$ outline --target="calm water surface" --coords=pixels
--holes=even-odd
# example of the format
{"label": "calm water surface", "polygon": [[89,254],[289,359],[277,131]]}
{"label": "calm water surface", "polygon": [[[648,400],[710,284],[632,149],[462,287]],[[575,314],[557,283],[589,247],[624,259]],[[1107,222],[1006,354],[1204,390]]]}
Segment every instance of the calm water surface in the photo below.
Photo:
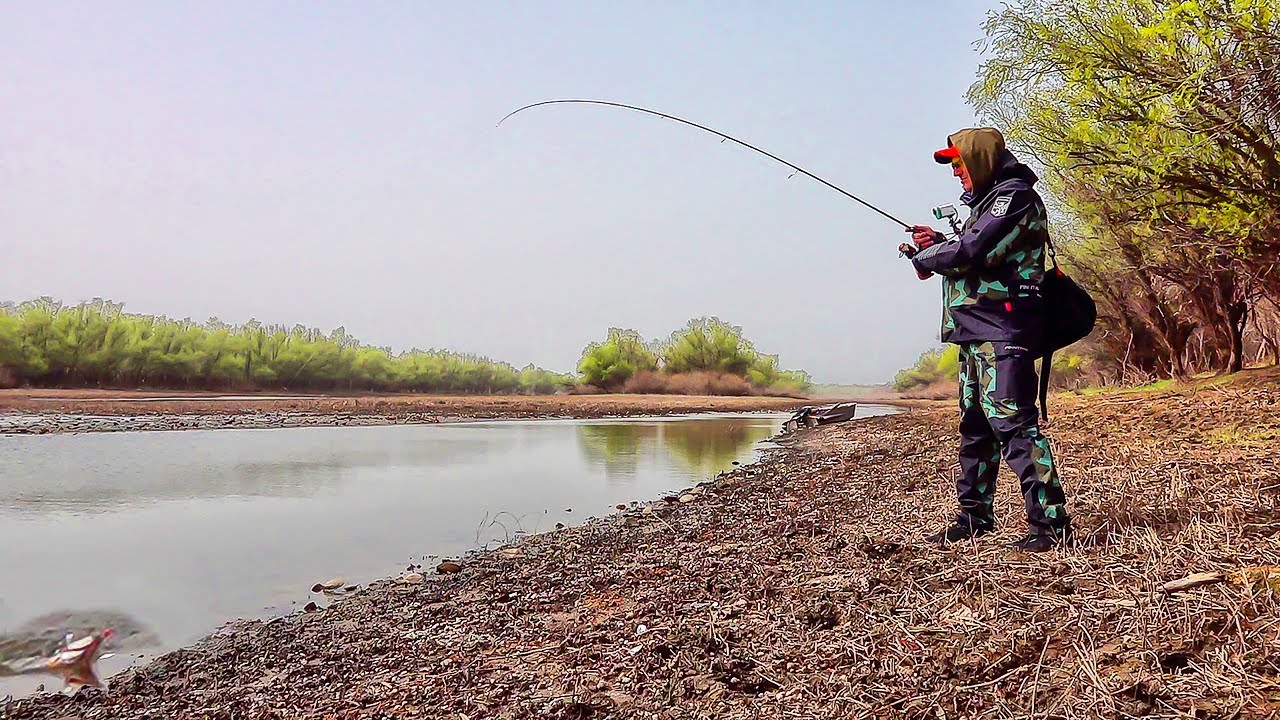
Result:
{"label": "calm water surface", "polygon": [[[150,637],[102,665],[110,673],[136,658],[192,642],[232,618],[269,616],[297,609],[311,599],[310,585],[337,575],[354,584],[393,575],[429,555],[455,555],[475,546],[502,543],[512,531],[538,532],[610,512],[617,503],[651,499],[751,459],[787,416],[785,414],[576,421],[506,421],[437,425],[18,436],[0,438],[0,646],[23,632],[23,624],[48,612],[108,610],[134,618]],[[28,692],[45,677],[0,677],[0,694]],[[880,414],[888,409],[867,406],[859,414]]]}

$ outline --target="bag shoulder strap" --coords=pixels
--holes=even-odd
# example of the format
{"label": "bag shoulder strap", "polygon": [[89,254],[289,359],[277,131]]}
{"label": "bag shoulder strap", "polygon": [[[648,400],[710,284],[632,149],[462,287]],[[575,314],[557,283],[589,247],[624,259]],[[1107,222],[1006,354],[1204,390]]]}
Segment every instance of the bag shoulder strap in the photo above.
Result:
{"label": "bag shoulder strap", "polygon": [[[1039,383],[1039,393],[1040,413],[1042,421],[1047,422],[1048,418],[1047,411],[1047,396],[1049,385],[1054,350],[1050,349],[1043,354]],[[1046,266],[1046,272],[1061,272],[1056,256],[1056,251],[1050,236],[1046,233],[1045,240],[1048,257],[1052,263],[1052,267]]]}
{"label": "bag shoulder strap", "polygon": [[1048,422],[1047,407],[1047,395],[1049,386],[1052,363],[1053,351],[1049,350],[1043,356],[1042,364],[1039,379],[1039,393],[1040,413],[1042,421]]}
{"label": "bag shoulder strap", "polygon": [[[1049,260],[1052,261],[1054,270],[1058,269],[1059,264],[1056,258],[1056,249],[1054,245],[1050,234],[1046,231],[1045,236],[1045,244]],[[1050,269],[1046,262],[1046,270]]]}

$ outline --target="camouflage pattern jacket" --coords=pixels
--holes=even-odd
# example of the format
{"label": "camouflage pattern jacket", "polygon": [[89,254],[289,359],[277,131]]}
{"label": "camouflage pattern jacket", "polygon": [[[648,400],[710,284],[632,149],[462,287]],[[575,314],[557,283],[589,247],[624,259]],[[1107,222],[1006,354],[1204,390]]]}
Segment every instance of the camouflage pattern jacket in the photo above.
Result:
{"label": "camouflage pattern jacket", "polygon": [[1001,147],[990,168],[985,170],[989,188],[976,197],[966,192],[962,199],[972,210],[958,237],[920,251],[912,260],[917,270],[935,272],[943,277],[943,310],[941,340],[953,343],[1003,341],[1035,350],[1040,341],[1043,321],[1040,286],[1045,274],[1045,249],[1049,238],[1046,209],[1034,186],[1038,179],[1034,172]]}

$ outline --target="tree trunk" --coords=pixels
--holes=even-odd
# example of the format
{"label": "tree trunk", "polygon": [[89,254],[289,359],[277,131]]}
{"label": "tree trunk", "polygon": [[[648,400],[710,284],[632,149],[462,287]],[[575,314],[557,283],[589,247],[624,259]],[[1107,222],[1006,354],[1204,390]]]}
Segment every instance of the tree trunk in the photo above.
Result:
{"label": "tree trunk", "polygon": [[1245,300],[1236,300],[1228,305],[1227,310],[1229,340],[1230,338],[1227,368],[1227,373],[1233,373],[1239,372],[1243,369],[1244,359],[1244,330],[1247,322],[1249,305]]}

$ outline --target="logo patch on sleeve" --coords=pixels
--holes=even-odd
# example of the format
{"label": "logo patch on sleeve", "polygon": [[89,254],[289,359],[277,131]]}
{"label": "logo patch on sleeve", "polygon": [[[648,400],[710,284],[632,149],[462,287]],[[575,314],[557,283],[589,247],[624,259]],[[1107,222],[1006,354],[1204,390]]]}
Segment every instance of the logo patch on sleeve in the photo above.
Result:
{"label": "logo patch on sleeve", "polygon": [[1004,195],[996,198],[991,209],[991,214],[996,217],[1004,217],[1008,211],[1014,195]]}

